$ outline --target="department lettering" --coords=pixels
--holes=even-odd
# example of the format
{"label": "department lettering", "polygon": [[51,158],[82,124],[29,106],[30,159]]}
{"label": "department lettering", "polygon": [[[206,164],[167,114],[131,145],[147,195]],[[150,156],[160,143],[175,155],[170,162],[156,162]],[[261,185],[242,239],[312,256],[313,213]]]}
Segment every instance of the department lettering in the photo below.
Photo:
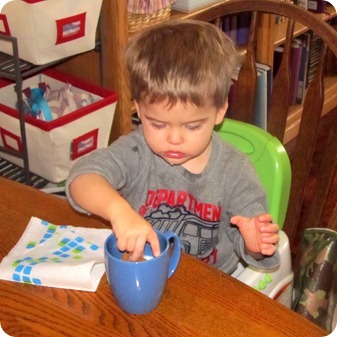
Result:
{"label": "department lettering", "polygon": [[157,190],[149,190],[147,194],[146,203],[146,208],[150,207],[154,209],[158,208],[162,204],[166,204],[172,207],[179,205],[183,205],[190,212],[194,213],[202,219],[210,221],[218,221],[220,220],[222,208],[219,206],[213,204],[205,203],[198,201],[194,196],[190,194],[185,191],[178,191],[163,189],[159,189]]}

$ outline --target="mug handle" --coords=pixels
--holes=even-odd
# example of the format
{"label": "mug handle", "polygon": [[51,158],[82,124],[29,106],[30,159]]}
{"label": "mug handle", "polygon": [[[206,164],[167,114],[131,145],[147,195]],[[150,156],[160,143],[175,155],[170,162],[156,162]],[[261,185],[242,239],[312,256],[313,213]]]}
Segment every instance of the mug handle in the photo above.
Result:
{"label": "mug handle", "polygon": [[163,233],[165,237],[168,241],[173,238],[173,250],[169,259],[169,264],[168,279],[172,276],[176,269],[178,265],[180,259],[181,251],[181,247],[180,240],[179,236],[176,233],[168,231],[164,233]]}

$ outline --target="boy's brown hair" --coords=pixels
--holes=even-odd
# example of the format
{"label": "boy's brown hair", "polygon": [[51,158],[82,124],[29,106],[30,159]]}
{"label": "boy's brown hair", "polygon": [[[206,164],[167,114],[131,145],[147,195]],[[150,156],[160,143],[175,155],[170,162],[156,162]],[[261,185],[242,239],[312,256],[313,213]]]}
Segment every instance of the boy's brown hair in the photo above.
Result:
{"label": "boy's brown hair", "polygon": [[197,106],[202,106],[209,100],[215,107],[220,108],[226,103],[234,72],[238,64],[238,55],[234,43],[219,29],[210,23],[194,20],[172,20],[155,26],[140,33],[132,38],[125,52],[126,63],[130,76],[132,97],[137,101],[148,99],[150,103],[161,102],[167,99],[169,104],[173,105],[178,101],[193,103]]}

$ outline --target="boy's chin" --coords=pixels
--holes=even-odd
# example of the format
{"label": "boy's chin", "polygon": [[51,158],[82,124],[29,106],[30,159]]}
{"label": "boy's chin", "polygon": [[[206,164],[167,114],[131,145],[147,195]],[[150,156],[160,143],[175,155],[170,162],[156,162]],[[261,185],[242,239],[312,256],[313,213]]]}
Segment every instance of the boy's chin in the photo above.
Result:
{"label": "boy's chin", "polygon": [[190,163],[195,158],[191,157],[177,158],[170,158],[163,155],[155,154],[163,160],[168,164],[171,166],[183,166]]}
{"label": "boy's chin", "polygon": [[185,161],[174,159],[161,158],[167,163],[172,166],[179,166],[183,164],[184,164]]}
{"label": "boy's chin", "polygon": [[188,159],[187,158],[181,159],[169,158],[161,156],[160,156],[163,160],[171,166],[178,166],[182,165],[188,161]]}

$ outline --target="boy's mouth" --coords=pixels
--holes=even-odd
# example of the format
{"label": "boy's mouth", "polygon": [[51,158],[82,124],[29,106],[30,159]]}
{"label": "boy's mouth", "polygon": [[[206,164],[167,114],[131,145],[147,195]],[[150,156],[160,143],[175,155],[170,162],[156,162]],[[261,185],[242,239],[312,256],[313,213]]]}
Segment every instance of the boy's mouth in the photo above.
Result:
{"label": "boy's mouth", "polygon": [[186,155],[185,153],[174,151],[168,151],[164,153],[164,154],[166,158],[175,159],[181,159],[185,157]]}

